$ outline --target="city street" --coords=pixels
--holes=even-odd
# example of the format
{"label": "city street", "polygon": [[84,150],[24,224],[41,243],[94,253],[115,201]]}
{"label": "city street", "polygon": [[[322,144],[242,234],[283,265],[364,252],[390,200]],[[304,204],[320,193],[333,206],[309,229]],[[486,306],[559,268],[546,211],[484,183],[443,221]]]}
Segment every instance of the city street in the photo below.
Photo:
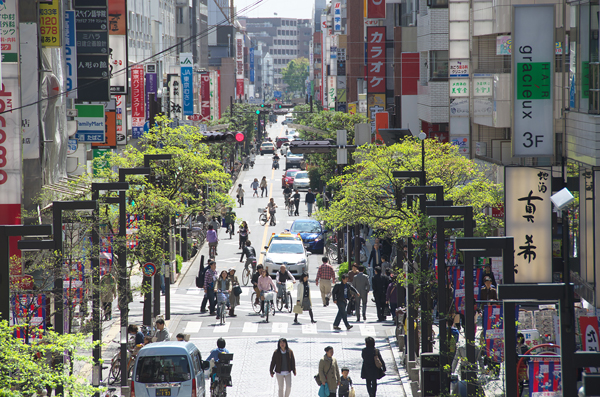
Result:
{"label": "city street", "polygon": [[[354,317],[350,317],[350,323],[355,326],[350,331],[333,331],[333,323],[337,310],[335,305],[323,307],[318,288],[314,284],[317,268],[321,261],[322,254],[310,255],[309,268],[312,301],[316,324],[311,324],[307,312],[299,316],[300,325],[293,325],[294,313],[278,313],[267,322],[253,311],[250,303],[251,287],[242,287],[241,304],[236,309],[234,318],[228,317],[225,325],[219,325],[214,315],[200,314],[200,306],[204,292],[195,287],[195,277],[198,272],[201,254],[208,258],[208,250],[205,246],[176,282],[171,288],[171,318],[167,324],[173,340],[178,333],[190,334],[190,341],[199,346],[204,358],[216,345],[216,340],[220,337],[226,338],[228,350],[234,354],[233,387],[227,393],[231,396],[275,396],[277,392],[276,381],[269,376],[269,367],[271,356],[280,337],[287,337],[291,349],[295,352],[298,376],[293,379],[292,396],[316,395],[319,389],[312,377],[317,373],[319,360],[324,354],[324,348],[329,345],[333,346],[339,366],[347,366],[356,386],[357,396],[366,395],[365,381],[359,378],[362,364],[361,353],[366,335],[374,337],[385,361],[388,370],[378,389],[378,396],[400,396],[404,395],[387,337],[394,334],[393,322],[377,323],[374,304],[369,300],[366,322],[356,323]],[[242,173],[239,178],[245,190],[245,206],[235,209],[239,222],[246,219],[251,230],[250,239],[257,252],[264,246],[271,233],[278,233],[289,227],[297,217],[289,217],[283,209],[283,196],[281,188],[281,170],[271,170],[271,155],[258,156],[254,169]],[[252,190],[249,186],[255,177],[259,179],[267,175],[269,197],[273,197],[280,207],[277,213],[278,221],[276,226],[259,226],[257,208],[266,206],[268,198],[252,198]],[[240,254],[237,235],[230,239],[221,228],[217,259],[217,271],[234,267],[241,283],[241,271],[244,265],[239,262]],[[130,319],[132,323],[141,324],[142,306],[140,298],[130,305]],[[285,132],[285,127],[279,123],[268,130],[272,138]],[[111,358],[117,344],[110,344],[103,354],[105,360]],[[302,201],[299,218],[307,217],[306,207]],[[110,338],[110,331],[115,331],[116,325],[106,333]],[[263,260],[260,254],[259,263]]]}

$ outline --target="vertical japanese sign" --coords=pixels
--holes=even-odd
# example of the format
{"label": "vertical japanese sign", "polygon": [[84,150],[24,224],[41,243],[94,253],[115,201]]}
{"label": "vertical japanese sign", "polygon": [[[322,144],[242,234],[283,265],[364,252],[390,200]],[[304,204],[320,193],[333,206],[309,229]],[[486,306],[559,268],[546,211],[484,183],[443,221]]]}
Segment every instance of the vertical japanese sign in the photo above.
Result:
{"label": "vertical japanese sign", "polygon": [[335,110],[336,96],[336,86],[337,80],[336,76],[327,76],[327,94],[329,110]]}
{"label": "vertical japanese sign", "polygon": [[0,36],[2,63],[13,62],[17,63],[19,59],[18,54],[19,47],[18,38],[18,31],[17,27],[18,25],[16,9],[18,1],[16,0],[4,0],[0,6],[0,14],[1,32]]}
{"label": "vertical japanese sign", "polygon": [[504,344],[503,307],[501,305],[487,305],[483,306],[482,324],[485,341],[485,353],[493,362],[500,363],[503,361]]}
{"label": "vertical japanese sign", "polygon": [[182,113],[182,106],[181,83],[181,79],[179,75],[169,74],[167,77],[167,83],[169,91],[169,106],[171,117],[175,119],[181,119]]}
{"label": "vertical japanese sign", "polygon": [[367,78],[368,82],[367,87],[367,91],[369,94],[376,93],[385,93],[386,87],[386,52],[385,45],[386,27],[367,27]]}
{"label": "vertical japanese sign", "polygon": [[[598,317],[579,316],[580,330],[581,330],[580,334],[582,350],[585,351],[591,351],[598,352],[600,351],[599,332],[599,326]],[[599,369],[595,368],[586,368],[586,373],[597,373]]]}
{"label": "vertical japanese sign", "polygon": [[38,62],[38,26],[34,23],[20,23],[20,75],[28,78],[22,78],[20,86],[22,102],[26,104],[32,104],[21,109],[21,131],[23,150],[23,159],[36,159],[40,158],[39,130],[39,111],[37,103],[39,97]]}
{"label": "vertical japanese sign", "polygon": [[143,133],[143,128],[145,121],[145,112],[144,89],[144,69],[142,65],[135,65],[131,67],[131,91],[132,99],[131,97],[132,129],[132,138],[140,138]]}
{"label": "vertical japanese sign", "polygon": [[108,11],[107,0],[93,2],[75,1],[76,23],[77,69],[77,75],[78,99],[82,101],[99,101],[106,102],[110,100],[110,84],[108,28]]}
{"label": "vertical japanese sign", "polygon": [[180,53],[180,70],[182,87],[183,109],[183,115],[193,115],[194,111],[193,82],[193,58],[192,53]]}
{"label": "vertical japanese sign", "polygon": [[243,35],[240,33],[236,33],[236,97],[238,98],[244,95],[244,71],[243,48]]}
{"label": "vertical japanese sign", "polygon": [[551,191],[551,172],[549,168],[537,167],[505,167],[505,212],[506,236],[514,236],[515,246],[515,263],[518,273],[514,275],[516,283],[537,283],[552,282],[552,246],[551,203],[550,199]]}
{"label": "vertical japanese sign", "polygon": [[200,95],[201,99],[200,106],[201,121],[210,121],[210,76],[208,72],[200,74]]}
{"label": "vertical japanese sign", "polygon": [[109,0],[108,6],[109,36],[110,78],[110,92],[113,94],[118,94],[127,95],[127,38],[126,34],[127,30],[126,23],[127,14],[126,7],[126,0]]}
{"label": "vertical japanese sign", "polygon": [[[158,87],[157,78],[157,73],[150,72],[145,74],[145,101],[146,109],[145,116],[148,121],[150,118],[150,102],[149,95],[154,93],[156,101],[156,96]],[[155,65],[148,65],[154,67],[153,69],[149,68],[148,70],[156,70]]]}
{"label": "vertical japanese sign", "polygon": [[334,5],[333,27],[334,32],[341,32],[342,28],[342,20],[341,9],[342,3],[340,2],[335,2]]}
{"label": "vertical japanese sign", "polygon": [[366,0],[367,4],[367,18],[372,19],[377,18],[381,19],[385,19],[386,15],[386,0]]}
{"label": "vertical japanese sign", "polygon": [[61,23],[60,13],[59,0],[53,0],[52,2],[39,4],[40,24],[41,43],[43,47],[61,47],[61,38],[60,21]]}
{"label": "vertical japanese sign", "polygon": [[385,129],[389,128],[389,112],[385,111],[380,112],[376,113],[375,117],[375,121],[376,135],[375,139],[380,142],[383,143],[383,139],[379,133],[380,128],[381,129]]}
{"label": "vertical japanese sign", "polygon": [[75,11],[69,11],[65,11],[64,26],[64,40],[65,50],[66,72],[66,81],[67,99],[77,99],[77,90],[75,89],[77,82],[77,69],[76,32]]}
{"label": "vertical japanese sign", "polygon": [[126,97],[123,95],[114,95],[113,97],[115,101],[116,131],[116,145],[127,145],[127,122],[126,101]]}
{"label": "vertical japanese sign", "polygon": [[254,63],[254,48],[250,48],[249,51],[249,69],[250,67],[249,79],[250,83],[254,83],[255,78]]}
{"label": "vertical japanese sign", "polygon": [[513,156],[553,156],[553,87],[552,83],[554,71],[555,45],[554,36],[554,5],[532,5],[522,6],[514,6],[513,53],[514,88],[513,131]]}
{"label": "vertical japanese sign", "polygon": [[560,358],[532,358],[528,364],[529,368],[529,396],[534,397],[539,397],[562,396],[561,367]]}

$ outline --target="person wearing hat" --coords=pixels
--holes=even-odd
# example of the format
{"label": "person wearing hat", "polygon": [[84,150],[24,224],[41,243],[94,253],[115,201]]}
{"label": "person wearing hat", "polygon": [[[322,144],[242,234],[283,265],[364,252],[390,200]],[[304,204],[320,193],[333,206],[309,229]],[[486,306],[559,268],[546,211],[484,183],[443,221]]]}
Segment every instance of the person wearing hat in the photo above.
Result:
{"label": "person wearing hat", "polygon": [[483,280],[484,284],[483,288],[481,288],[479,300],[482,301],[493,301],[498,300],[497,294],[496,290],[492,284],[492,279],[490,276],[486,275]]}
{"label": "person wearing hat", "polygon": [[[229,298],[230,302],[230,307],[229,316],[232,317],[237,317],[234,313],[235,307],[239,305],[240,303],[240,297],[239,295],[235,295],[235,293],[231,293]],[[240,286],[237,276],[235,274],[236,271],[235,268],[229,268],[228,274],[228,278],[230,279],[232,290],[235,289],[236,286]]]}
{"label": "person wearing hat", "polygon": [[482,282],[481,286],[483,287],[485,284],[484,278],[487,276],[491,277],[492,286],[496,289],[497,285],[494,274],[491,270],[489,263],[484,266],[483,273]]}

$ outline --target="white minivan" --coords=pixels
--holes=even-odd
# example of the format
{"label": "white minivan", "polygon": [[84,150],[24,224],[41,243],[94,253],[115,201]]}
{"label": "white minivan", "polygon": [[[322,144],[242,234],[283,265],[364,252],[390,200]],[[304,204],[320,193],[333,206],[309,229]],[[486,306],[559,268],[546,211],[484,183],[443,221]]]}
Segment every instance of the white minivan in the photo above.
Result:
{"label": "white minivan", "polygon": [[208,368],[208,363],[202,361],[201,354],[197,347],[191,342],[168,341],[164,342],[152,343],[142,348],[137,355],[131,385],[131,397],[205,397],[205,372]]}

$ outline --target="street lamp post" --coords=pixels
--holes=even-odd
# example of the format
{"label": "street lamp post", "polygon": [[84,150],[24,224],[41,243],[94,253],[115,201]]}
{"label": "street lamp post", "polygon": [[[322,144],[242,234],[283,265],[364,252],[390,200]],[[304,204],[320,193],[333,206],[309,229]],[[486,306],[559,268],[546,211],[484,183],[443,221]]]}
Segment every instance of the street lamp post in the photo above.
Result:
{"label": "street lamp post", "polygon": [[[99,387],[101,381],[102,375],[100,363],[101,357],[101,353],[99,343],[101,340],[100,308],[99,306],[100,294],[99,287],[100,283],[99,254],[99,206],[95,206],[92,215],[93,219],[92,236],[92,252],[91,259],[93,295],[92,296],[92,323],[93,327],[92,336],[92,340],[98,344],[94,346],[93,353],[94,369],[93,367],[92,382],[93,386]],[[100,191],[120,191],[129,189],[129,184],[125,182],[113,182],[111,183],[92,183],[91,187],[92,197],[92,201],[98,201]],[[122,376],[126,376],[126,370],[124,368]]]}

